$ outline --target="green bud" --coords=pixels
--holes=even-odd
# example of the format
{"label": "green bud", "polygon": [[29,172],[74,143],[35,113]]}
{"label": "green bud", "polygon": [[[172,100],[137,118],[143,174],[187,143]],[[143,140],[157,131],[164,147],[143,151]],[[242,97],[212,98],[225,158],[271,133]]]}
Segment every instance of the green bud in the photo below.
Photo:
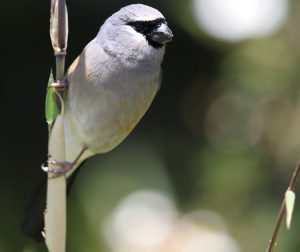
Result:
{"label": "green bud", "polygon": [[67,7],[65,1],[66,0],[52,0],[51,3],[51,8],[50,15],[51,13],[50,26],[50,34],[52,45],[54,49],[55,54],[65,53],[67,48],[68,32],[68,18]]}

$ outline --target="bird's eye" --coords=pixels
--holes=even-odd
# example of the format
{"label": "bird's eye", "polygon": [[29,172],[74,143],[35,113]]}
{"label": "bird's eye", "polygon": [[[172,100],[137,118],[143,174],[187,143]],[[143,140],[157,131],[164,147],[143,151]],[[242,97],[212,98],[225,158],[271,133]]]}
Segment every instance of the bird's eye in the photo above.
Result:
{"label": "bird's eye", "polygon": [[126,24],[132,27],[138,32],[146,36],[150,34],[161,25],[161,24],[166,22],[165,19],[161,18],[157,19],[149,21],[137,21],[129,22]]}

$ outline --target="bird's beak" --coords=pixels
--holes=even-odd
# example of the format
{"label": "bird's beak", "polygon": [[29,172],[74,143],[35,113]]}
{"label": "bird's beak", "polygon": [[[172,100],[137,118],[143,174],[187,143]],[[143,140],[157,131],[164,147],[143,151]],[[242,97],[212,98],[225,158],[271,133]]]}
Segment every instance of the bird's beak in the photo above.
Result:
{"label": "bird's beak", "polygon": [[172,41],[172,40],[174,36],[172,32],[167,25],[168,24],[162,23],[151,35],[151,39],[156,42],[160,44],[164,44],[168,42]]}

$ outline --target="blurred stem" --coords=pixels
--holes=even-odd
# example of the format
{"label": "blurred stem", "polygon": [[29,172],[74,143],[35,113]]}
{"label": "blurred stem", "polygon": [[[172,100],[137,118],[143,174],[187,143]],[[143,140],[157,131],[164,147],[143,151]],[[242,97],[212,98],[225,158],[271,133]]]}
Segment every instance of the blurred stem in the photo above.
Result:
{"label": "blurred stem", "polygon": [[[272,252],[276,244],[277,237],[280,229],[283,217],[285,213],[285,197],[284,197],[280,208],[275,226],[273,231],[272,236],[269,242],[266,252]],[[299,174],[300,170],[300,161],[295,168],[288,187],[287,191],[292,191],[294,192]]]}

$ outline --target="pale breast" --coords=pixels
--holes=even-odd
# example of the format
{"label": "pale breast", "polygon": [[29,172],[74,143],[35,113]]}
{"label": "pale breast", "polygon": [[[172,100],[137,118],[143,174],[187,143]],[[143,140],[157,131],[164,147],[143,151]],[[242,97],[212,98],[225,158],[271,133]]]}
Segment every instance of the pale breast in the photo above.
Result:
{"label": "pale breast", "polygon": [[110,150],[120,143],[133,129],[140,120],[149,107],[158,89],[158,82],[156,81],[151,83],[138,83],[122,90],[118,89],[106,90],[100,90],[90,95],[89,99],[83,101],[70,108],[73,126],[77,132],[80,141],[83,145],[87,145],[91,150],[97,153],[105,152]]}
{"label": "pale breast", "polygon": [[68,97],[66,103],[66,116],[75,137],[80,144],[88,146],[94,153],[101,153],[109,151],[121,142],[133,129],[142,117],[149,107],[159,87],[160,65],[151,66],[149,63],[146,68],[139,65],[126,66],[116,58],[112,58],[103,51],[97,51],[89,46],[73,64],[70,68],[68,76],[69,82],[69,86]]}

